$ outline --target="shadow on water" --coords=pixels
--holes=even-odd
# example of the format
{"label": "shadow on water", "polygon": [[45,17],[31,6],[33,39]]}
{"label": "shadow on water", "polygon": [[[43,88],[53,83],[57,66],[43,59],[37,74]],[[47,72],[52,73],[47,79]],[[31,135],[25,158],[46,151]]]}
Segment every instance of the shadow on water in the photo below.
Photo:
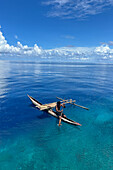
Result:
{"label": "shadow on water", "polygon": [[[43,111],[41,111],[41,115],[38,115],[37,118],[40,119],[50,118],[51,116],[45,112]],[[35,110],[40,110],[37,108],[32,104],[28,105],[32,108],[37,109]]]}
{"label": "shadow on water", "polygon": [[33,104],[29,104],[30,107],[36,109],[37,111],[38,107],[37,109]]}
{"label": "shadow on water", "polygon": [[40,115],[36,117],[40,119],[50,118],[51,116],[48,114],[44,112]]}

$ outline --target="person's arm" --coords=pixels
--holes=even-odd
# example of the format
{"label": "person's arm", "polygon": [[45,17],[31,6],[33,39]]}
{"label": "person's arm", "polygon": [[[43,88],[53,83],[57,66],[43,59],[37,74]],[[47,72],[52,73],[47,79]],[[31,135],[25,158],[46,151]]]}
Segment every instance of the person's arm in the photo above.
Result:
{"label": "person's arm", "polygon": [[61,107],[65,108],[65,103],[64,103],[60,105],[63,106]]}
{"label": "person's arm", "polygon": [[[65,103],[64,103],[60,105],[63,106],[61,107],[65,108]],[[62,116],[65,117],[67,116],[63,113],[62,112]],[[62,111],[63,112],[63,108]]]}
{"label": "person's arm", "polygon": [[60,113],[63,111],[58,110],[58,107],[56,105],[56,111]]}

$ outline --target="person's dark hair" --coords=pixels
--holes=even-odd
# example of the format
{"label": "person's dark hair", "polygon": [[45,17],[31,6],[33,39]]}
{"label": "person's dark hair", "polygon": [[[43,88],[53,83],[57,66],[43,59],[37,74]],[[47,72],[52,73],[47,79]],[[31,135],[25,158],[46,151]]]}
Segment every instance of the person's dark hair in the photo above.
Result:
{"label": "person's dark hair", "polygon": [[57,103],[58,110],[60,110],[60,106],[61,102],[59,100]]}

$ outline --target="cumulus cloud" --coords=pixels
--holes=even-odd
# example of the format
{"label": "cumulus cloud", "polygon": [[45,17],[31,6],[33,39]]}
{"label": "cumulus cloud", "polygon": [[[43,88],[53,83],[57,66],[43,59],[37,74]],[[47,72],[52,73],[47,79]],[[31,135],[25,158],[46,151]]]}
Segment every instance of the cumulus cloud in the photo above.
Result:
{"label": "cumulus cloud", "polygon": [[4,36],[3,35],[1,31],[0,32],[0,45],[8,44],[7,43],[7,41],[6,41]]}
{"label": "cumulus cloud", "polygon": [[8,56],[9,60],[10,58],[10,56],[17,56],[19,59],[19,56],[22,56],[24,59],[24,56],[29,56],[31,59],[36,56],[37,60],[44,60],[49,61],[47,60],[56,61],[66,61],[89,62],[102,62],[106,63],[107,62],[112,62],[113,64],[113,49],[108,46],[110,45],[104,44],[100,45],[102,46],[96,47],[79,47],[69,46],[60,48],[50,49],[49,50],[43,49],[36,44],[32,47],[26,46],[28,45],[23,45],[18,41],[16,46],[10,45],[9,45],[7,41],[3,35],[1,31],[0,32],[0,56],[2,56],[2,58]]}
{"label": "cumulus cloud", "polygon": [[17,35],[13,36],[16,38],[14,39],[18,39],[18,36]]}
{"label": "cumulus cloud", "polygon": [[113,41],[109,41],[108,45],[109,44],[111,46],[113,46]]}
{"label": "cumulus cloud", "polygon": [[17,46],[9,45],[5,39],[5,38],[0,30],[0,54],[3,54],[1,55],[8,53],[6,54],[13,55],[37,55],[41,54],[43,50],[35,44],[34,47],[28,47],[27,45],[23,45],[19,42],[17,42]]}
{"label": "cumulus cloud", "polygon": [[112,62],[113,60],[113,49],[109,49],[111,48],[107,45],[103,45],[99,47],[96,47],[94,53],[95,51],[95,54],[101,57],[101,61],[103,59],[104,60],[105,59]]}
{"label": "cumulus cloud", "polygon": [[66,39],[75,39],[75,37],[70,35],[64,35],[63,37]]}
{"label": "cumulus cloud", "polygon": [[82,19],[88,17],[90,15],[95,15],[102,12],[108,7],[109,7],[113,6],[113,0],[75,0],[77,1],[71,0],[49,0],[43,3],[46,5],[52,6],[51,7],[51,11],[49,11],[48,15],[49,17],[53,17],[70,18],[77,18]]}

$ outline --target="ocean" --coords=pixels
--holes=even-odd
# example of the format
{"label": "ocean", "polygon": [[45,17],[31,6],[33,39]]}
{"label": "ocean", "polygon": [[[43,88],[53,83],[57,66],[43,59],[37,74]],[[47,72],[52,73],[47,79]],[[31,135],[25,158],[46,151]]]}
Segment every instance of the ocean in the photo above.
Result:
{"label": "ocean", "polygon": [[[84,170],[109,170],[113,169],[113,64],[98,64],[76,63],[41,63],[34,61],[16,61],[0,60],[0,170]],[[68,118],[69,118],[83,125],[81,127],[70,125],[63,122],[61,127],[57,127],[58,120],[46,113],[40,111],[31,104],[31,102],[27,96],[27,93],[42,103],[49,103],[57,101],[56,96],[67,99],[75,99],[77,104],[90,108],[89,111],[78,107],[67,104],[64,112]]]}

